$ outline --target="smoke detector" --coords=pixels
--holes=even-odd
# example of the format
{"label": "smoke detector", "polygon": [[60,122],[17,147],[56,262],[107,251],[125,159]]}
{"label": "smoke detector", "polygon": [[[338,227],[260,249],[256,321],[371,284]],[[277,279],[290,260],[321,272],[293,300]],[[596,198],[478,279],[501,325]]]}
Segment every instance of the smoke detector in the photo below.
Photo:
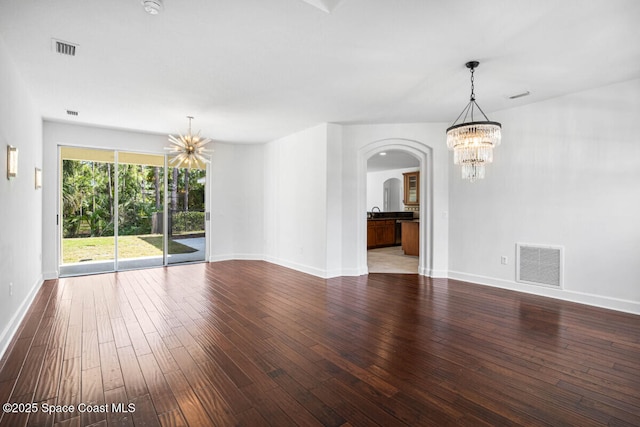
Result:
{"label": "smoke detector", "polygon": [[145,11],[151,15],[156,15],[160,13],[163,9],[163,7],[162,0],[142,0],[141,3],[142,4]]}

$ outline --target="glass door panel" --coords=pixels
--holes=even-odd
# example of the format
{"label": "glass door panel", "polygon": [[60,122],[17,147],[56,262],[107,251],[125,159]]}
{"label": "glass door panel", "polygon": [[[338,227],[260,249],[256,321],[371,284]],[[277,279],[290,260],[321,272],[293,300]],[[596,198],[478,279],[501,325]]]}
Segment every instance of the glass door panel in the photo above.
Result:
{"label": "glass door panel", "polygon": [[205,191],[206,169],[190,168],[176,168],[170,167],[168,177],[168,263],[205,261]]}
{"label": "glass door panel", "polygon": [[113,151],[77,148],[73,147],[61,147],[61,212],[62,216],[60,276],[106,272],[115,270],[114,206],[115,166]]}
{"label": "glass door panel", "polygon": [[121,270],[160,266],[164,265],[164,238],[163,221],[164,189],[164,156],[125,152],[118,152],[118,190],[117,269]]}
{"label": "glass door panel", "polygon": [[205,191],[206,169],[190,168],[165,168],[166,156],[107,150],[68,147],[60,147],[61,247],[60,276],[88,274],[157,266],[185,262],[205,261]]}

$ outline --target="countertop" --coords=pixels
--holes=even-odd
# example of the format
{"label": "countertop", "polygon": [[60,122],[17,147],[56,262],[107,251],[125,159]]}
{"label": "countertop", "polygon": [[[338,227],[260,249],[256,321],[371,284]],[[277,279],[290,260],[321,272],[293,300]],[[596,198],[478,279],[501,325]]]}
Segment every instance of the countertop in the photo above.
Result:
{"label": "countertop", "polygon": [[402,211],[400,212],[367,212],[367,219],[370,220],[413,220],[413,212]]}

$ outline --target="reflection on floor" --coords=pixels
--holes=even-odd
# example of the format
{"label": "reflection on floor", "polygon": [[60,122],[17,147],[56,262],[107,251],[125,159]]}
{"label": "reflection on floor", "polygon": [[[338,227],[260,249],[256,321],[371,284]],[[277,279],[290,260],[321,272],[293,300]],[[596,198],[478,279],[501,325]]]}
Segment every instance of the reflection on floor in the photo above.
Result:
{"label": "reflection on floor", "polygon": [[[115,271],[114,260],[106,260],[104,261],[88,261],[77,263],[60,265],[59,277],[91,274]],[[172,264],[188,262],[197,262],[205,260],[205,237],[194,238],[178,239],[179,242],[196,250],[194,252],[168,255],[168,263]],[[151,256],[143,257],[118,260],[118,270],[126,270],[144,268],[158,267],[163,265],[163,256]]]}
{"label": "reflection on floor", "polygon": [[386,248],[372,249],[367,251],[367,263],[369,273],[399,273],[418,274],[418,256],[405,256],[400,245]]}

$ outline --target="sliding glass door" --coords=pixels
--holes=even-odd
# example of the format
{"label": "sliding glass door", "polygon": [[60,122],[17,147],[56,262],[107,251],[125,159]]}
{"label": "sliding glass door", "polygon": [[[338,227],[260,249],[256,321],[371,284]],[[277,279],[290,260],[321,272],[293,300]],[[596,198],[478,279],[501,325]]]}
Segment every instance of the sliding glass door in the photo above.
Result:
{"label": "sliding glass door", "polygon": [[194,168],[176,168],[170,167],[168,177],[169,200],[168,221],[168,263],[190,262],[201,261],[205,260],[205,188],[206,170]]}
{"label": "sliding glass door", "polygon": [[115,159],[114,152],[110,151],[64,147],[61,151],[61,198],[62,210],[61,232],[62,236],[60,275],[95,273],[115,270],[115,246],[114,227],[115,197]]}
{"label": "sliding glass door", "polygon": [[61,178],[61,239],[60,276],[66,276],[159,266],[178,263],[204,261],[206,257],[205,206],[206,169],[166,168],[166,156],[128,152],[67,147],[60,147]]}
{"label": "sliding glass door", "polygon": [[164,265],[164,240],[163,218],[164,196],[164,156],[124,152],[117,152],[118,168],[118,195],[117,260],[117,270],[160,266]]}

